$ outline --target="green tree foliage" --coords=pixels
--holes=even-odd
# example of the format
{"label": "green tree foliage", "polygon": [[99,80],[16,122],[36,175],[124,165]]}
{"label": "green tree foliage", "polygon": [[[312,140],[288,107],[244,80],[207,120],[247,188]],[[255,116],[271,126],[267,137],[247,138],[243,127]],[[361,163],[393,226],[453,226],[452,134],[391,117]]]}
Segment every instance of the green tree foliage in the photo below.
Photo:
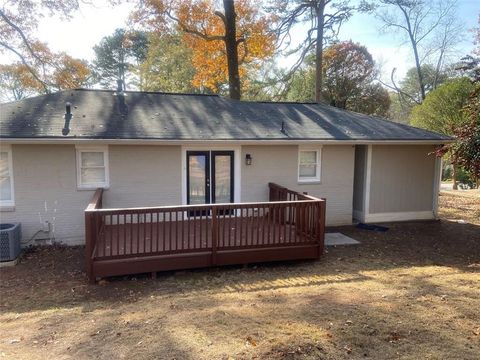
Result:
{"label": "green tree foliage", "polygon": [[393,91],[389,91],[390,107],[387,116],[390,119],[396,122],[407,124],[409,124],[410,116],[413,106],[411,103],[404,101],[399,93]]}
{"label": "green tree foliage", "polygon": [[141,89],[147,91],[180,92],[189,93],[199,91],[192,84],[195,73],[195,69],[192,64],[193,51],[182,41],[182,36],[178,34],[172,35],[167,34],[162,36],[151,34],[149,37],[149,47],[145,59],[139,68],[142,80]]}
{"label": "green tree foliage", "polygon": [[[428,93],[436,88],[450,78],[453,74],[453,70],[447,68],[443,71],[438,72],[433,65],[425,64],[421,66],[422,77],[424,84],[425,92]],[[420,86],[416,68],[412,67],[407,72],[404,78],[400,83],[400,88],[402,92],[411,96],[413,98],[405,98],[405,101],[412,103],[421,103],[422,99],[420,91]]]}
{"label": "green tree foliage", "polygon": [[92,65],[95,79],[101,85],[107,88],[116,88],[117,80],[121,79],[125,85],[130,84],[141,88],[142,79],[138,75],[138,65],[145,60],[148,48],[148,38],[146,33],[138,31],[128,32],[124,29],[117,29],[111,36],[107,36],[102,39],[98,45],[94,46],[95,58]]}
{"label": "green tree foliage", "polygon": [[474,177],[477,179],[477,186],[479,185],[478,180],[480,177],[480,86],[465,109],[466,113],[470,120],[466,125],[461,127],[456,131],[457,141],[455,151],[458,163]]}
{"label": "green tree foliage", "polygon": [[298,69],[292,77],[288,90],[285,96],[287,101],[300,102],[309,102],[314,101],[315,97],[315,78],[316,74],[315,65],[315,59],[313,55],[309,55],[311,56],[306,57],[304,66]]}
{"label": "green tree foliage", "polygon": [[[470,96],[476,87],[468,78],[463,77],[445,82],[444,84],[429,93],[423,103],[414,107],[411,116],[411,124],[415,126],[452,136],[456,136],[460,134],[467,135],[471,129],[467,128],[471,122],[471,118],[465,109],[469,102]],[[458,147],[460,143],[456,143],[441,150],[441,154],[447,151],[453,166],[453,173],[454,189],[457,189],[457,166],[463,163],[462,158],[462,153]],[[470,143],[468,136],[465,140]]]}
{"label": "green tree foliage", "polygon": [[474,91],[474,86],[468,78],[458,78],[446,82],[435,90],[430,92],[423,103],[414,107],[411,116],[411,125],[438,132],[447,135],[454,136],[457,128],[464,125],[468,122],[468,117],[462,109],[466,106],[470,95]]}
{"label": "green tree foliage", "polygon": [[[391,104],[388,116],[391,119],[395,121],[408,124],[410,115],[412,110],[415,105],[420,104],[422,100],[419,81],[416,67],[412,67],[407,72],[405,76],[399,84],[399,91],[389,92],[390,96]],[[431,91],[435,89],[450,78],[456,76],[455,70],[451,67],[448,67],[441,71],[437,71],[434,66],[427,64],[421,66],[422,78],[424,82],[424,87],[427,94]]]}
{"label": "green tree foliage", "polygon": [[[373,115],[386,116],[390,103],[388,92],[379,84],[375,82],[377,74],[372,56],[365,47],[350,41],[346,41],[332,45],[324,50],[323,81],[323,98],[331,105],[341,108]],[[306,59],[306,65],[295,74],[286,96],[288,101],[313,101],[315,92],[315,60],[313,56]]]}

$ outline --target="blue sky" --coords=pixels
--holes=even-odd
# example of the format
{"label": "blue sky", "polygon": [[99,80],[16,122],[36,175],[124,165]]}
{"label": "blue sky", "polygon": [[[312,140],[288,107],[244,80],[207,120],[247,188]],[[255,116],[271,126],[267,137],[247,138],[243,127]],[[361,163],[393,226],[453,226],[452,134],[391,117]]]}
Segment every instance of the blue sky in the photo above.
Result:
{"label": "blue sky", "polygon": [[[398,34],[386,33],[380,31],[382,23],[371,15],[363,14],[355,14],[342,28],[339,36],[341,40],[352,40],[366,46],[373,56],[376,61],[381,64],[383,74],[388,80],[392,68],[397,68],[398,79],[402,77],[410,67],[414,66],[412,51],[408,44],[405,43],[405,38]],[[460,57],[469,53],[473,50],[473,34],[467,30],[478,26],[478,17],[480,14],[480,0],[459,0],[458,3],[457,15],[459,20],[465,27],[464,40],[457,45],[456,50]]]}
{"label": "blue sky", "polygon": [[[132,4],[124,4],[111,8],[105,5],[82,6],[81,11],[75,14],[74,18],[67,23],[54,18],[46,18],[41,21],[37,36],[43,41],[46,41],[54,51],[65,51],[73,56],[89,60],[93,59],[93,52],[92,47],[103,37],[112,33],[116,28],[124,27],[129,13],[132,8]],[[413,61],[410,48],[403,40],[404,39],[391,33],[380,34],[381,23],[371,15],[361,14],[355,14],[348,22],[344,24],[339,35],[341,40],[352,40],[366,46],[376,60],[381,66],[383,79],[387,80],[392,69],[397,67],[397,79],[401,79],[407,69],[413,66]],[[466,30],[477,26],[477,19],[480,12],[480,0],[458,0],[458,17],[465,27],[465,40],[459,43],[456,50],[460,57],[472,51],[473,47],[473,35]],[[281,59],[279,65],[288,65],[293,60]],[[2,57],[0,62],[9,62],[12,58]],[[303,35],[301,30],[296,32],[299,37]]]}

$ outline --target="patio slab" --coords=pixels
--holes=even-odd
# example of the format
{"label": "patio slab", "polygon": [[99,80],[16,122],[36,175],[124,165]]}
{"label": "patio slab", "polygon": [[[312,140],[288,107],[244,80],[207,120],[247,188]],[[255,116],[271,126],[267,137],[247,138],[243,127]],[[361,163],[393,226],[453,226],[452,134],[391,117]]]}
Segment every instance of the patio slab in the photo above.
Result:
{"label": "patio slab", "polygon": [[360,244],[360,242],[345,235],[337,232],[338,233],[325,233],[325,245],[328,246],[351,245],[355,245]]}

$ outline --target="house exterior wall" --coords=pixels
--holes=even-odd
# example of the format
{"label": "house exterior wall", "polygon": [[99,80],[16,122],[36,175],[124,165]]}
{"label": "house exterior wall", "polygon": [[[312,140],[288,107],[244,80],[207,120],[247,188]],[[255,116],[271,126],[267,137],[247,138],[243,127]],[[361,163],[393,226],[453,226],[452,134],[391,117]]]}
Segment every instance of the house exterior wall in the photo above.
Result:
{"label": "house exterior wall", "polygon": [[365,202],[365,190],[366,176],[367,154],[367,146],[363,145],[356,145],[355,150],[354,181],[353,200],[353,204],[354,216],[356,211],[360,213],[364,212]]}
{"label": "house exterior wall", "polygon": [[[84,243],[84,210],[93,196],[94,190],[77,190],[75,145],[12,145],[15,205],[14,211],[1,210],[0,214],[1,222],[21,222],[23,240],[29,240],[38,230],[47,229],[45,221],[52,223],[52,235],[54,239],[71,245]],[[181,203],[181,146],[122,146],[110,145],[109,152],[110,187],[104,192],[103,207],[125,207],[148,206],[177,205]],[[39,239],[46,237],[41,233],[35,237]]]}
{"label": "house exterior wall", "polygon": [[[75,145],[12,145],[15,203],[14,211],[1,210],[0,215],[2,222],[22,222],[23,240],[29,240],[38,230],[46,229],[45,220],[52,224],[52,235],[57,240],[71,245],[84,243],[84,210],[91,199],[94,190],[77,190]],[[268,201],[268,182],[274,182],[292,189],[327,199],[327,225],[351,224],[353,206],[363,206],[362,195],[357,192],[364,180],[354,181],[354,168],[361,169],[366,158],[359,154],[368,152],[367,147],[361,147],[356,159],[355,147],[351,145],[325,145],[321,148],[321,178],[319,182],[304,184],[298,182],[298,145],[245,145],[239,147],[241,180],[240,185],[240,198],[242,202]],[[108,145],[110,186],[104,193],[104,207],[126,207],[176,205],[182,203],[182,149],[180,145],[170,146]],[[371,172],[370,213],[432,210],[434,157],[426,155],[434,148],[430,146],[375,146],[372,151]],[[249,153],[253,160],[252,165],[246,166],[244,158]]]}
{"label": "house exterior wall", "polygon": [[181,146],[124,146],[110,145],[109,150],[110,180],[110,187],[104,194],[103,199],[105,208],[158,206],[177,205],[181,204],[181,182]]}
{"label": "house exterior wall", "polygon": [[298,184],[298,145],[280,145],[278,146],[242,146],[242,159],[249,153],[252,157],[252,165],[247,166],[242,160],[242,183],[241,193],[243,202],[268,201],[268,183],[273,182],[297,191],[306,192],[310,195],[327,199],[326,220],[327,225],[351,224],[352,218],[353,177],[354,165],[354,145],[343,146],[339,145],[323,146],[321,153],[321,181],[313,184]]}
{"label": "house exterior wall", "polygon": [[424,217],[429,213],[433,218],[433,205],[435,174],[436,168],[434,155],[430,153],[434,150],[434,146],[408,145],[398,146],[390,145],[382,146],[377,145],[372,146],[369,214],[398,213],[424,213]]}
{"label": "house exterior wall", "polygon": [[[92,196],[94,191],[77,191],[76,176],[75,146],[71,145],[12,145],[15,204],[14,211],[0,211],[1,222],[20,222],[22,227],[22,236],[24,240],[29,240],[38,230],[47,229],[45,222],[50,222],[52,229],[52,235],[57,239],[70,244],[84,243],[84,211]],[[41,232],[36,238],[45,237]]]}

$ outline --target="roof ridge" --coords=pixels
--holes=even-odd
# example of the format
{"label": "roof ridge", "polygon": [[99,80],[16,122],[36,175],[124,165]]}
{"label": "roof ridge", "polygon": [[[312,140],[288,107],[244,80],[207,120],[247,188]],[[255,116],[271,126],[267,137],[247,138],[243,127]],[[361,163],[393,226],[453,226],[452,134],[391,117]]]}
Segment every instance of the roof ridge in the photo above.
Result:
{"label": "roof ridge", "polygon": [[[221,97],[221,95],[217,94],[192,93],[171,92],[153,91],[130,90],[124,90],[125,93],[129,93],[152,94],[172,95],[195,96],[217,97]],[[68,91],[82,91],[103,92],[107,92],[116,93],[117,91],[118,90],[106,89],[75,88]]]}

